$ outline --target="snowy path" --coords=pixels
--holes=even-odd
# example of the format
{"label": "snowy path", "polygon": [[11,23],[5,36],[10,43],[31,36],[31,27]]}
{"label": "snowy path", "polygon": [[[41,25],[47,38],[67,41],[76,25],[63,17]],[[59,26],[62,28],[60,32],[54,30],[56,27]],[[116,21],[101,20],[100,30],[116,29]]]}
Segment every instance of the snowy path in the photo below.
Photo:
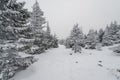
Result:
{"label": "snowy path", "polygon": [[[120,62],[119,64],[120,58],[112,55],[110,55],[111,51],[105,48],[103,51],[85,50],[84,49],[82,54],[78,54],[68,55],[73,52],[72,51],[68,49],[67,49],[63,46],[61,46],[58,48],[50,50],[43,54],[39,55],[39,61],[35,63],[26,70],[18,73],[14,78],[16,80],[118,80],[112,75],[111,71],[106,69],[107,68],[112,68],[117,67],[119,68],[120,66]],[[100,59],[102,62],[103,67],[98,66]]]}

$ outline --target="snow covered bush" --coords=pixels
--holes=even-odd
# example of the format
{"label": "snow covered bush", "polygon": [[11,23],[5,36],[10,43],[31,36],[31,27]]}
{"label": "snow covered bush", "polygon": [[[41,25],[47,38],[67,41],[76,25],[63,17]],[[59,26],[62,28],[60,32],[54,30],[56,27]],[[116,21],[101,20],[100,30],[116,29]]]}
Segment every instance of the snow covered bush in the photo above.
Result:
{"label": "snow covered bush", "polygon": [[61,39],[57,42],[61,45],[65,45],[65,40],[63,39]]}
{"label": "snow covered bush", "polygon": [[90,43],[92,44],[88,44],[84,47],[87,49],[96,49],[96,44],[94,43]]}
{"label": "snow covered bush", "polygon": [[0,55],[0,66],[1,64],[0,69],[0,80],[7,80],[15,75],[15,73],[19,72],[20,71],[25,69],[35,62],[36,62],[36,58],[35,60],[33,56],[25,57],[24,58],[19,56],[20,55],[17,55],[14,53],[15,54],[11,53],[12,54],[8,53],[0,53],[0,54],[4,54],[5,55],[1,57]]}
{"label": "snow covered bush", "polygon": [[118,53],[120,53],[120,45],[118,46],[113,48],[113,52]]}

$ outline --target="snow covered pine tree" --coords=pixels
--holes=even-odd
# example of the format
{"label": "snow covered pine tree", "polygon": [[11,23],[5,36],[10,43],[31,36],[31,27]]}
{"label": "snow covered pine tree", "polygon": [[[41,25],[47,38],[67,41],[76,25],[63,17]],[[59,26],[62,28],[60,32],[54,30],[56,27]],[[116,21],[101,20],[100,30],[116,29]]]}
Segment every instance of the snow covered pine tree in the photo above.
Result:
{"label": "snow covered pine tree", "polygon": [[107,46],[112,45],[120,40],[119,39],[118,33],[120,29],[120,27],[115,20],[114,23],[112,22],[109,27],[108,25],[105,30],[105,32],[103,36],[103,41],[102,42],[103,46]]}
{"label": "snow covered pine tree", "polygon": [[[18,52],[16,48],[18,43],[17,44],[17,40],[23,36],[21,35],[24,35],[23,31],[21,34],[21,28],[22,30],[26,29],[27,20],[30,16],[29,17],[29,13],[26,8],[25,10],[24,7],[23,9],[25,3],[23,2],[18,2],[15,0],[0,0],[0,40],[2,41],[2,45],[0,42],[0,80],[7,80],[15,75],[15,73],[22,70],[27,68],[28,66],[34,62],[34,61],[33,57],[29,56],[31,57],[24,57],[24,58],[18,55]],[[14,45],[15,43],[16,45],[16,46]]]}
{"label": "snow covered pine tree", "polygon": [[50,27],[48,21],[47,23],[46,30],[44,36],[44,44],[46,49],[53,48],[57,48],[58,46],[58,41],[55,34],[54,37],[51,33]]}
{"label": "snow covered pine tree", "polygon": [[[29,50],[28,53],[33,54],[39,54],[50,48],[54,48],[53,45],[55,42],[57,46],[59,44],[52,40],[56,39],[54,37],[54,36],[51,35],[50,27],[49,26],[48,21],[46,25],[46,22],[44,16],[43,18],[44,14],[43,12],[40,8],[39,5],[40,4],[36,1],[34,5],[33,6],[33,11],[31,13],[31,21],[30,19],[31,27],[30,25],[32,32],[30,33],[32,33],[34,41],[33,42],[32,46],[36,46],[36,50],[34,47],[34,50]],[[46,32],[45,30],[46,27]]]}
{"label": "snow covered pine tree", "polygon": [[91,49],[95,49],[98,42],[98,36],[97,31],[95,31],[92,29],[88,31],[90,32],[87,34],[86,43],[86,48]]}
{"label": "snow covered pine tree", "polygon": [[78,26],[78,24],[76,24],[73,28],[71,32],[70,37],[67,39],[70,39],[66,41],[70,41],[65,43],[67,43],[67,47],[69,42],[70,43],[69,46],[70,48],[71,46],[73,51],[74,49],[75,54],[77,52],[81,53],[81,47],[84,47],[84,36],[82,31]]}
{"label": "snow covered pine tree", "polygon": [[0,11],[1,9],[0,18],[0,22],[1,34],[0,38],[6,40],[14,40],[18,39],[21,34],[19,31],[19,29],[25,27],[27,22],[28,17],[29,19],[29,14],[27,10],[28,9],[23,9],[23,7],[25,3],[26,2],[21,2],[17,3],[16,0],[1,0],[0,3]]}
{"label": "snow covered pine tree", "polygon": [[34,40],[33,45],[38,46],[36,47],[40,47],[34,50],[35,52],[30,53],[33,54],[39,54],[45,51],[44,40],[44,35],[45,31],[43,30],[44,26],[44,25],[46,22],[44,17],[42,16],[44,15],[43,10],[42,12],[39,6],[39,2],[38,4],[37,0],[33,6],[33,10],[31,14],[31,26]]}

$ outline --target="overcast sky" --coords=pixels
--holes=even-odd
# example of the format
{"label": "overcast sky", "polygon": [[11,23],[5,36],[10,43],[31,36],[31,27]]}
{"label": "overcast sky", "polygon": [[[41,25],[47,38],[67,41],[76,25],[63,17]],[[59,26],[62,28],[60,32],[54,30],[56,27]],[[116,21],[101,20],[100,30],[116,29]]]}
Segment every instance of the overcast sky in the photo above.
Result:
{"label": "overcast sky", "polygon": [[[105,28],[106,25],[110,23],[110,22],[116,20],[119,24],[120,22],[120,0],[38,0],[39,4],[40,4],[40,8],[41,8],[45,15],[44,15],[49,22],[51,29],[53,33],[56,33],[59,38],[65,38],[70,34],[70,30],[71,30],[74,24],[79,23],[79,26],[82,27],[84,33],[87,33],[90,28],[94,29]],[[35,2],[35,0],[18,0],[21,1],[25,1],[26,3],[25,7],[29,9],[30,11],[32,10],[32,6]]]}

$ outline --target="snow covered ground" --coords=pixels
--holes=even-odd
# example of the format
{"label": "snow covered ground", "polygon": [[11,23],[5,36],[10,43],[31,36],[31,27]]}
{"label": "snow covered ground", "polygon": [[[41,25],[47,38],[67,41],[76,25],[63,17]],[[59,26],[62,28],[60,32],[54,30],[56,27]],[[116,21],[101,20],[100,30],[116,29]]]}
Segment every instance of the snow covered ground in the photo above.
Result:
{"label": "snow covered ground", "polygon": [[[15,75],[14,80],[120,80],[115,77],[117,74],[119,77],[119,73],[116,73],[115,69],[120,69],[120,56],[118,56],[114,55],[112,51],[107,48],[109,47],[105,47],[101,50],[103,51],[91,50],[85,50],[84,48],[81,54],[77,53],[76,54],[71,51],[70,49],[66,49],[65,47],[60,45],[59,48],[49,50],[45,53],[38,55],[40,56],[34,56],[38,58],[39,58],[38,62],[37,62],[32,65],[26,70],[22,71]],[[72,54],[72,55],[69,54],[73,53]]]}

